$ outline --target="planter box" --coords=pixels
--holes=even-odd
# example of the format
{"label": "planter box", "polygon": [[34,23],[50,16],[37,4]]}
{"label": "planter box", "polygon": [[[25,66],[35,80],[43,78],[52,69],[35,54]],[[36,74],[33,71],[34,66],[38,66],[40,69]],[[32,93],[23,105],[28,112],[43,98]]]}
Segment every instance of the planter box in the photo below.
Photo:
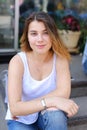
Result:
{"label": "planter box", "polygon": [[58,30],[59,34],[59,36],[62,41],[68,49],[76,48],[78,43],[79,37],[80,39],[81,31],[75,31],[77,32],[63,30]]}

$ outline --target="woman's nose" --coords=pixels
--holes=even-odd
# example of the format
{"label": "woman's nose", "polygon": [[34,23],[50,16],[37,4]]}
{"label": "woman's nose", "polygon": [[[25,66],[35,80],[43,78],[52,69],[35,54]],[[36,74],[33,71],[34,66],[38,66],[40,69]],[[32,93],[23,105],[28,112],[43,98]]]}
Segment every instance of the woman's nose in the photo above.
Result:
{"label": "woman's nose", "polygon": [[40,33],[38,36],[38,41],[42,41],[43,39],[42,35]]}

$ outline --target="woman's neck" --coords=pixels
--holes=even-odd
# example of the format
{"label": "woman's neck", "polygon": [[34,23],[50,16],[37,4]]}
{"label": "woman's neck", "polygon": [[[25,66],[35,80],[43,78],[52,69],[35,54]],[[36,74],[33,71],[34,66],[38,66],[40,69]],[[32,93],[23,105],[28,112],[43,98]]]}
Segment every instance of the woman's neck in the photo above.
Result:
{"label": "woman's neck", "polygon": [[49,53],[41,54],[37,54],[33,52],[30,52],[29,54],[32,59],[37,62],[43,63],[49,61],[50,59],[51,57],[52,59],[53,52],[51,51],[47,52]]}

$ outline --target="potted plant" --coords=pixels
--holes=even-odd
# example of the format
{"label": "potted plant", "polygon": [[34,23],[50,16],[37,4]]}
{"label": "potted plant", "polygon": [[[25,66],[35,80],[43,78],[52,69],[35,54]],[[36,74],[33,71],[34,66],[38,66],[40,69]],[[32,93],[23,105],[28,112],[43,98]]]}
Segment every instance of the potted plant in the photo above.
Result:
{"label": "potted plant", "polygon": [[77,18],[70,14],[70,15],[63,16],[61,19],[57,19],[56,23],[58,27],[59,36],[60,38],[68,49],[71,50],[77,47],[78,42],[81,34],[81,22]]}

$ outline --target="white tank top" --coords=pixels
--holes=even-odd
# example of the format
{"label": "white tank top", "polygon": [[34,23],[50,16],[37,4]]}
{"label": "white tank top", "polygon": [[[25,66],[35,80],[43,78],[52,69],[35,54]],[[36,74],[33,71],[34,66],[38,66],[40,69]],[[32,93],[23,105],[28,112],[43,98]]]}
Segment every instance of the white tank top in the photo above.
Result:
{"label": "white tank top", "polygon": [[[40,81],[38,81],[32,78],[30,73],[27,61],[27,58],[25,52],[21,52],[17,54],[20,56],[24,66],[23,82],[22,91],[22,100],[24,101],[28,101],[34,99],[38,97],[40,97],[52,91],[56,88],[56,56],[54,53],[53,60],[53,67],[51,72],[48,77],[47,77]],[[17,121],[27,124],[31,124],[35,122],[37,120],[38,116],[38,111],[37,113],[26,115],[28,116],[18,116],[19,119]],[[8,105],[8,110],[6,116],[6,118],[7,120],[12,119],[11,116],[10,110]]]}

